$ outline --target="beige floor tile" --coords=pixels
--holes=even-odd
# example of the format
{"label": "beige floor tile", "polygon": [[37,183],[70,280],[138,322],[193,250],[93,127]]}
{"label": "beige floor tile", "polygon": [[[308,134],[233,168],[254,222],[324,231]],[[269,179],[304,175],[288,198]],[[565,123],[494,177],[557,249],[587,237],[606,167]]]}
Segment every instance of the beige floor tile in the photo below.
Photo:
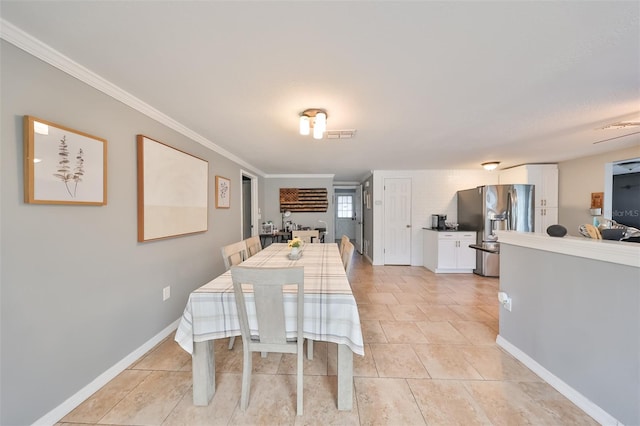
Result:
{"label": "beige floor tile", "polygon": [[191,388],[191,374],[187,372],[154,371],[134,389],[97,423],[101,424],[122,425],[160,425],[168,416],[176,405]]}
{"label": "beige floor tile", "polygon": [[214,396],[207,406],[195,406],[193,403],[193,394],[191,390],[186,393],[172,412],[162,424],[162,426],[212,425],[228,425],[232,415],[237,408],[240,400],[241,392],[241,374],[233,373],[223,373],[221,374],[216,374],[216,387]]}
{"label": "beige floor tile", "polygon": [[490,346],[464,346],[460,348],[466,359],[483,377],[486,380],[513,380],[535,382],[542,381],[539,377],[512,356],[503,351],[498,346]]}
{"label": "beige floor tile", "polygon": [[428,372],[412,348],[410,344],[370,344],[377,371],[380,377],[413,378],[429,378]]}
{"label": "beige floor tile", "polygon": [[415,304],[420,310],[424,312],[428,320],[434,322],[454,320],[458,320],[462,319],[459,315],[448,306],[444,305],[434,305],[419,303]]}
{"label": "beige floor tile", "polygon": [[497,333],[496,330],[488,325],[481,322],[471,321],[461,321],[453,320],[451,322],[452,326],[468,339],[471,343],[481,345],[494,345],[497,337]]}
{"label": "beige floor tile", "polygon": [[394,293],[394,297],[398,300],[399,304],[403,305],[407,305],[419,303],[424,300],[421,295],[422,290],[414,292],[406,292]]}
{"label": "beige floor tile", "polygon": [[[233,425],[257,425],[294,424],[296,417],[296,375],[274,375],[252,374],[251,386],[247,410],[243,412],[239,406],[240,399],[238,395],[238,406],[233,413],[229,423]],[[307,398],[312,397],[308,394]]]}
{"label": "beige floor tile", "polygon": [[556,423],[559,419],[528,396],[514,382],[480,381],[469,381],[464,383],[471,395],[494,425],[552,425],[565,423]]}
{"label": "beige floor tile", "polygon": [[443,345],[421,344],[414,344],[413,349],[420,359],[426,368],[430,376],[435,379],[482,379],[482,377],[478,372],[465,358],[458,345]]}
{"label": "beige floor tile", "polygon": [[448,295],[450,294],[434,293],[426,291],[420,293],[423,299],[422,303],[432,305],[454,305],[458,303],[455,300]]}
{"label": "beige floor tile", "polygon": [[474,305],[450,305],[448,308],[457,313],[462,320],[484,322],[491,322],[496,320],[497,318],[491,315],[490,314]]}
{"label": "beige floor tile", "polygon": [[422,310],[421,310],[414,304],[409,305],[389,305],[388,307],[392,314],[395,320],[400,321],[422,321],[427,320],[427,317]]}
{"label": "beige floor tile", "polygon": [[151,371],[125,370],[104,386],[63,418],[62,422],[87,423],[97,423],[101,418],[151,374]]}
{"label": "beige floor tile", "polygon": [[389,343],[427,343],[428,341],[426,337],[416,325],[411,321],[380,321],[380,324]]}
{"label": "beige floor tile", "polygon": [[478,425],[492,425],[480,406],[466,390],[461,382],[450,380],[408,379],[408,384],[429,426]]}
{"label": "beige floor tile", "polygon": [[405,379],[375,378],[355,378],[354,383],[361,425],[427,425],[423,417],[412,393]]}
{"label": "beige floor tile", "polygon": [[361,321],[366,320],[395,320],[394,316],[389,309],[387,305],[365,304],[361,304],[363,305],[358,305],[358,309]]}
{"label": "beige floor tile", "polygon": [[[394,293],[401,292],[401,290],[399,286],[394,282],[383,282],[379,283],[376,283],[375,287],[377,292],[385,293]],[[392,281],[391,279],[387,279],[388,281]]]}
{"label": "beige floor tile", "polygon": [[371,293],[368,295],[369,303],[375,304],[392,305],[397,305],[398,301],[392,293],[384,292],[378,292],[374,293]]}
{"label": "beige floor tile", "polygon": [[361,320],[361,327],[363,335],[363,341],[366,343],[387,343],[388,341],[386,335],[383,330],[378,320]]}
{"label": "beige floor tile", "polygon": [[179,345],[176,345],[172,335],[165,339],[152,350],[150,351],[136,363],[130,367],[131,369],[150,370],[180,371],[185,365],[191,361],[191,357],[189,353],[185,352]]}
{"label": "beige floor tile", "polygon": [[427,338],[429,343],[440,344],[469,344],[470,342],[447,321],[432,322],[430,321],[423,321],[415,323]]}

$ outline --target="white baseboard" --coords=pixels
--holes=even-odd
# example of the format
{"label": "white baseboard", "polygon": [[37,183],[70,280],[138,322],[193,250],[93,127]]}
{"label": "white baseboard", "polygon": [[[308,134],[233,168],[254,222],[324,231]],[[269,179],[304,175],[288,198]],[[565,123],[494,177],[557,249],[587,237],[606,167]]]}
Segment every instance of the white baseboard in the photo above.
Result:
{"label": "white baseboard", "polygon": [[519,349],[506,340],[502,336],[498,335],[496,341],[498,345],[521,362],[559,392],[599,423],[608,426],[623,426],[623,424],[579,392],[563,381]]}
{"label": "white baseboard", "polygon": [[53,425],[78,406],[93,394],[127,368],[170,334],[177,329],[180,319],[179,318],[164,329],[113,366],[96,378],[75,394],[70,397],[57,407],[34,422],[33,424],[38,426]]}

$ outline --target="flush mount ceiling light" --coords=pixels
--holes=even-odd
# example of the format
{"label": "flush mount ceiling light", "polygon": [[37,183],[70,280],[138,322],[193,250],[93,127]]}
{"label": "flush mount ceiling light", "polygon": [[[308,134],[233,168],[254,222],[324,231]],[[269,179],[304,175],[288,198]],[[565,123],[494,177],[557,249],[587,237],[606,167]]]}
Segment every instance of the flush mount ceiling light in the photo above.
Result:
{"label": "flush mount ceiling light", "polygon": [[495,170],[500,163],[501,162],[494,161],[492,162],[485,162],[481,164],[484,169],[490,171]]}
{"label": "flush mount ceiling light", "polygon": [[314,139],[322,139],[325,131],[326,131],[326,121],[328,116],[326,110],[322,109],[312,108],[311,109],[307,109],[300,114],[299,129],[301,135],[309,135],[312,128],[313,130],[313,135]]}

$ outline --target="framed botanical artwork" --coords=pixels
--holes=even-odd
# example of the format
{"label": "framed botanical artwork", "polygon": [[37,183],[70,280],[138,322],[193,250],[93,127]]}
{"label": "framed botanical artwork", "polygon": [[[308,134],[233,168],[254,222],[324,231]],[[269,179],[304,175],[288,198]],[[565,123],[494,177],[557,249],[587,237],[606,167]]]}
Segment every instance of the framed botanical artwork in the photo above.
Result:
{"label": "framed botanical artwork", "polygon": [[226,178],[219,176],[215,176],[216,196],[216,208],[230,208],[230,180]]}
{"label": "framed botanical artwork", "polygon": [[24,116],[24,197],[26,203],[41,204],[102,205],[107,205],[107,140],[32,116]]}
{"label": "framed botanical artwork", "polygon": [[208,161],[199,158],[142,135],[137,135],[138,192],[138,241],[141,242],[203,232],[207,231],[208,209]]}

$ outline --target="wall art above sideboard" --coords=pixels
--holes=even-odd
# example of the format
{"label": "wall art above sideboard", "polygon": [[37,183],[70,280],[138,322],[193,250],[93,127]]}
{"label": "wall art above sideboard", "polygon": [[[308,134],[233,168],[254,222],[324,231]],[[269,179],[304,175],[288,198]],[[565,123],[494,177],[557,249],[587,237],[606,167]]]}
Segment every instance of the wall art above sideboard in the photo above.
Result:
{"label": "wall art above sideboard", "polygon": [[326,212],[328,208],[327,188],[280,188],[280,211],[283,212],[287,211],[296,212]]}

